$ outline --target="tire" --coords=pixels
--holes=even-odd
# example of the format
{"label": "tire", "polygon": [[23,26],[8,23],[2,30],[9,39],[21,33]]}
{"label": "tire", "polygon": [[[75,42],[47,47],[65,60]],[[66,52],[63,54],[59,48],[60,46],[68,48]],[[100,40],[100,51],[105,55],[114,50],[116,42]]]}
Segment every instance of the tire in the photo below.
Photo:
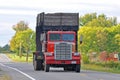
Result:
{"label": "tire", "polygon": [[40,70],[44,70],[44,68],[43,61],[41,60],[37,60],[35,59],[35,55],[33,55],[33,66],[35,71]]}
{"label": "tire", "polygon": [[34,65],[34,70],[37,70],[35,71],[40,70],[41,70],[40,63],[37,61],[35,59],[33,65],[34,63],[33,67]]}
{"label": "tire", "polygon": [[49,72],[50,65],[46,64],[45,65],[44,67],[46,68],[44,68],[45,72]]}
{"label": "tire", "polygon": [[80,72],[80,67],[82,67],[78,64],[77,63],[75,71],[78,72]]}
{"label": "tire", "polygon": [[42,71],[44,71],[44,68],[45,66],[43,62],[42,67]]}
{"label": "tire", "polygon": [[35,59],[35,55],[33,55],[33,66],[35,71],[40,70],[39,64],[40,65],[38,61]]}

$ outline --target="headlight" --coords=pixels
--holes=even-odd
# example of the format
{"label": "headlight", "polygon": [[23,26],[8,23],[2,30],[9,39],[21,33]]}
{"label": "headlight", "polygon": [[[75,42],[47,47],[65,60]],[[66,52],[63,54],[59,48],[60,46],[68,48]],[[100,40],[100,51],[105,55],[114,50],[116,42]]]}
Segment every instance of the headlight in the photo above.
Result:
{"label": "headlight", "polygon": [[75,54],[74,52],[74,56],[79,56],[80,54],[76,52]]}
{"label": "headlight", "polygon": [[44,54],[46,54],[46,56],[52,56],[53,54],[49,52]]}

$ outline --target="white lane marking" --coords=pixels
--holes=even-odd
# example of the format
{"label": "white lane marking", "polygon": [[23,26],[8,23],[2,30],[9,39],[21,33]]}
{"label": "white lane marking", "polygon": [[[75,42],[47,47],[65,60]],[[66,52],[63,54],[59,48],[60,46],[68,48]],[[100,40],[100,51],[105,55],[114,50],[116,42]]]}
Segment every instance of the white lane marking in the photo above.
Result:
{"label": "white lane marking", "polygon": [[21,71],[16,68],[14,68],[9,66],[3,65],[5,64],[0,63],[1,66],[6,67],[10,69],[12,69],[24,75],[32,80],[36,80],[36,79],[25,73]]}

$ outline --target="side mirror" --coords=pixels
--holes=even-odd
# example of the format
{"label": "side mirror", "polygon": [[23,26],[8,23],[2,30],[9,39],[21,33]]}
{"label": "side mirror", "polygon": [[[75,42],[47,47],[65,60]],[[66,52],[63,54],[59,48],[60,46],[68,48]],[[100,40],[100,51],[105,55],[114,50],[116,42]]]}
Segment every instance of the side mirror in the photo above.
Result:
{"label": "side mirror", "polygon": [[80,44],[82,44],[83,40],[83,35],[80,35]]}

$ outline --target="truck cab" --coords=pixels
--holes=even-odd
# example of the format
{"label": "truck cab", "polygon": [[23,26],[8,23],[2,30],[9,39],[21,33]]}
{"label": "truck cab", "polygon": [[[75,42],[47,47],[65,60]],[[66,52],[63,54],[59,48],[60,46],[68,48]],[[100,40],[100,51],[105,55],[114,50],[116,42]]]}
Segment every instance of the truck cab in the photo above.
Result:
{"label": "truck cab", "polygon": [[[47,46],[47,50],[48,51],[44,52],[45,58],[45,65],[49,66],[45,68],[47,68],[46,71],[50,71],[49,70],[50,65],[52,67],[63,67],[65,71],[66,70],[76,70],[78,73],[80,69],[80,55],[77,51],[76,53],[76,33],[73,31],[48,31],[47,36],[47,43],[46,48]],[[76,68],[77,66],[77,70]]]}

